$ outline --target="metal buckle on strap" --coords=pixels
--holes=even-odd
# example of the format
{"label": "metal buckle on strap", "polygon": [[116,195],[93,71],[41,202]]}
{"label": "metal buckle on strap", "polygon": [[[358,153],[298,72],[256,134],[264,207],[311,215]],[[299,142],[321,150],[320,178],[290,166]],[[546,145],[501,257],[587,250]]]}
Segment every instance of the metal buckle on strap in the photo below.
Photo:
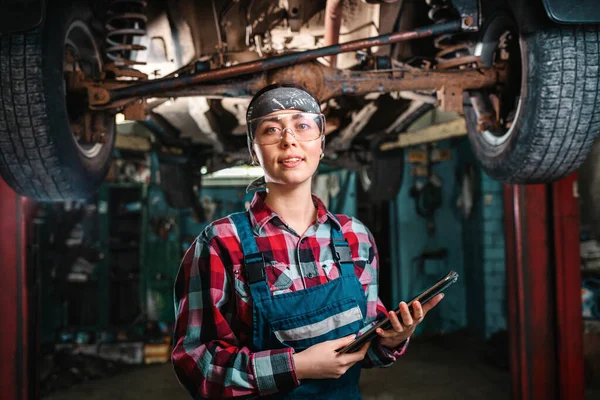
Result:
{"label": "metal buckle on strap", "polygon": [[264,259],[262,253],[254,253],[256,254],[251,254],[245,257],[244,261],[245,263],[245,274],[248,284],[251,284],[265,279],[264,263]]}
{"label": "metal buckle on strap", "polygon": [[349,262],[353,262],[351,254],[351,250],[347,241],[344,239],[336,240],[338,239],[333,239],[333,242],[335,250],[335,256],[338,262],[342,263]]}

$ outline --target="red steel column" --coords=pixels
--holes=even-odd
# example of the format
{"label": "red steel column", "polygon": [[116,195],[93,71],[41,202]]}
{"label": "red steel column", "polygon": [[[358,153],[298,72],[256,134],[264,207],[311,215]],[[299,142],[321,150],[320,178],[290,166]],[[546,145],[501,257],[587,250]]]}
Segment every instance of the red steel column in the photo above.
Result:
{"label": "red steel column", "polygon": [[506,185],[504,189],[507,265],[507,291],[509,311],[508,317],[512,384],[512,400],[560,400],[584,400],[582,336],[580,288],[578,203],[573,194],[573,183],[576,177],[572,176],[551,185]]}
{"label": "red steel column", "polygon": [[552,277],[549,262],[549,252],[548,199],[546,185],[518,186],[505,186],[505,202],[507,257],[507,291],[509,310],[508,318],[512,380],[512,399],[519,400],[557,399],[555,382],[556,374],[553,309],[554,303],[551,294]]}
{"label": "red steel column", "polygon": [[26,268],[24,255],[26,250],[23,210],[23,200],[19,197],[0,178],[0,312],[2,319],[0,334],[0,398],[10,400],[25,400],[29,397],[27,380],[29,367],[28,362],[28,316]]}
{"label": "red steel column", "polygon": [[576,196],[576,189],[577,175],[574,174],[552,185],[554,237],[555,283],[556,287],[557,345],[559,373],[558,380],[561,399],[584,399],[585,395],[584,362],[583,349],[583,329],[581,297],[580,249],[579,230],[580,220],[578,200]]}

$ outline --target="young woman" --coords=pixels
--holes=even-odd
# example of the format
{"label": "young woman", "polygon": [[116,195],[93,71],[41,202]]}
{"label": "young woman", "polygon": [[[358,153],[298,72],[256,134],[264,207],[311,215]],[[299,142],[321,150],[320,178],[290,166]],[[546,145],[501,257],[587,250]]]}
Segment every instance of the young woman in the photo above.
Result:
{"label": "young woman", "polygon": [[[378,259],[375,243],[368,229],[357,219],[344,215],[333,215],[311,191],[311,180],[323,155],[325,121],[317,100],[303,88],[293,85],[273,85],[263,89],[252,99],[247,113],[249,149],[253,160],[263,168],[265,176],[250,186],[265,189],[257,192],[248,210],[213,222],[198,237],[184,257],[175,285],[176,322],[172,358],[178,379],[194,398],[224,398],[270,396],[274,398],[361,399],[358,383],[361,367],[383,367],[391,365],[406,349],[410,336],[429,310],[439,302],[444,295],[439,295],[424,306],[416,303],[412,315],[405,303],[400,303],[401,316],[388,312],[378,297]],[[386,331],[379,329],[377,338],[355,353],[339,354],[336,350],[350,343],[361,329],[367,329],[387,314],[391,317],[392,328]]]}

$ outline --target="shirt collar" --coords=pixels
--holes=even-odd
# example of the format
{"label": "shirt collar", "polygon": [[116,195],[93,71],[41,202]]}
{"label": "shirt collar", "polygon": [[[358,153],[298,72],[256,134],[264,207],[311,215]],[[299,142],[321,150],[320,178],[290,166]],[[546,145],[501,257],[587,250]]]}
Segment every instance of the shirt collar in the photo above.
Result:
{"label": "shirt collar", "polygon": [[[255,193],[249,208],[249,212],[252,229],[255,234],[258,236],[266,224],[274,218],[278,218],[282,221],[284,220],[264,202],[267,194],[265,191],[259,191]],[[312,198],[313,202],[317,208],[317,223],[322,224],[330,220],[341,231],[341,226],[337,218],[327,209],[322,201],[312,193]]]}

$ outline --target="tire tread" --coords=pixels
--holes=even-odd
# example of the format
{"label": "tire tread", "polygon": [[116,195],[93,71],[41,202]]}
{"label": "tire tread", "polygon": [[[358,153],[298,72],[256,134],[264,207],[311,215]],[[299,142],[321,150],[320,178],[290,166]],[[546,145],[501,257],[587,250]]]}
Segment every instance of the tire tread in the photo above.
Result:
{"label": "tire tread", "polygon": [[553,182],[574,172],[585,160],[600,130],[600,108],[600,34],[598,25],[572,26],[553,25],[536,31],[525,37],[529,69],[527,79],[528,93],[522,99],[522,109],[518,125],[508,143],[504,148],[495,147],[482,140],[473,120],[473,112],[468,115],[469,138],[482,165],[490,177],[502,182],[516,184],[528,184]]}
{"label": "tire tread", "polygon": [[43,90],[41,42],[41,34],[37,31],[0,36],[0,173],[7,183],[23,195],[41,200],[51,200],[59,198],[69,198],[73,196],[72,187],[69,183],[67,171],[60,166],[58,150],[51,139],[48,127],[49,121],[46,109],[46,99]]}
{"label": "tire tread", "polygon": [[533,126],[535,130],[530,148],[523,160],[523,167],[515,169],[510,181],[521,183],[551,182],[570,174],[584,161],[598,132],[597,121],[594,117],[594,110],[600,108],[597,94],[600,89],[598,75],[592,72],[598,68],[598,27],[588,27],[584,28],[557,27],[547,32],[538,32],[537,39],[541,50],[538,74],[536,79],[540,79],[541,87],[538,108],[535,112],[537,120]]}

